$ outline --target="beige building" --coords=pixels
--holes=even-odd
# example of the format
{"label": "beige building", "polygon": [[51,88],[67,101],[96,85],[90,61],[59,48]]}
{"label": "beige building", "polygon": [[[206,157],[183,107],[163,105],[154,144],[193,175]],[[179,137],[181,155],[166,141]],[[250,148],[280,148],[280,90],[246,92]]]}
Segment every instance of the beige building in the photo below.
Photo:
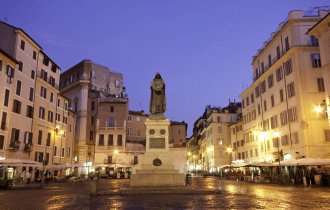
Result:
{"label": "beige building", "polygon": [[[61,79],[60,83],[61,93],[71,100],[70,108],[76,112],[76,131],[75,140],[76,144],[75,157],[75,161],[81,163],[91,166],[93,162],[99,164],[108,162],[108,154],[112,152],[115,147],[123,151],[125,146],[128,105],[128,101],[127,97],[124,93],[125,89],[123,85],[123,78],[122,74],[110,71],[108,68],[94,63],[90,60],[84,60],[61,74]],[[103,144],[99,145],[100,135],[103,136]],[[109,140],[109,136],[112,136],[112,140]],[[107,145],[111,141],[113,145]]]}
{"label": "beige building", "polygon": [[303,11],[291,11],[288,15],[287,20],[279,24],[279,29],[271,34],[270,40],[264,43],[263,48],[259,50],[252,60],[253,72],[253,83],[240,96],[242,100],[243,114],[243,142],[240,143],[241,157],[247,163],[262,161],[275,161],[279,159],[287,159],[303,157],[330,157],[330,142],[329,127],[325,114],[316,112],[320,104],[324,103],[325,97],[325,89],[323,76],[321,66],[321,59],[318,44],[318,40],[313,36],[307,35],[306,32],[328,12],[320,11],[318,16],[311,16],[305,15]]}
{"label": "beige building", "polygon": [[318,41],[320,53],[320,61],[322,74],[323,74],[325,90],[326,98],[326,103],[320,103],[319,106],[319,110],[322,112],[326,112],[327,114],[328,119],[328,123],[330,123],[330,69],[330,32],[329,27],[330,17],[330,13],[328,13],[324,18],[317,23],[311,28],[309,29],[308,34],[317,38],[318,38]]}
{"label": "beige building", "polygon": [[11,56],[7,54],[7,53],[0,49],[0,83],[3,91],[0,91],[0,112],[1,116],[0,133],[0,159],[4,159],[9,151],[10,143],[9,130],[11,122],[11,111],[12,103],[11,96],[10,92],[12,88],[11,79],[12,81],[12,76],[8,75],[8,72],[14,71],[18,62]]}
{"label": "beige building", "polygon": [[231,131],[229,126],[237,121],[237,114],[241,112],[241,104],[234,102],[230,102],[228,106],[223,108],[207,106],[202,116],[195,122],[193,130],[193,136],[189,139],[188,148],[188,167],[190,171],[197,171],[201,170],[211,172],[218,172],[222,166],[228,165],[231,161],[231,153],[227,151],[231,146]]}
{"label": "beige building", "polygon": [[[68,129],[66,125],[69,119],[75,118],[75,114],[67,111],[69,100],[59,95],[59,83],[60,69],[56,63],[49,58],[42,49],[40,45],[35,41],[23,30],[0,21],[0,33],[1,37],[0,44],[0,48],[16,60],[18,64],[15,69],[8,68],[5,72],[6,76],[6,82],[0,84],[1,87],[4,91],[4,99],[2,117],[3,127],[6,132],[4,151],[4,158],[11,158],[28,159],[47,164],[64,164],[71,163],[72,158],[73,140],[74,133],[67,135],[69,137],[64,137],[65,142],[57,150],[62,150],[71,151],[66,153],[68,155],[61,157],[62,161],[55,161],[56,155],[54,152],[57,146],[56,135],[59,131],[59,126],[61,133],[68,133]],[[73,128],[75,121],[69,120]],[[58,100],[62,100],[61,104]]]}

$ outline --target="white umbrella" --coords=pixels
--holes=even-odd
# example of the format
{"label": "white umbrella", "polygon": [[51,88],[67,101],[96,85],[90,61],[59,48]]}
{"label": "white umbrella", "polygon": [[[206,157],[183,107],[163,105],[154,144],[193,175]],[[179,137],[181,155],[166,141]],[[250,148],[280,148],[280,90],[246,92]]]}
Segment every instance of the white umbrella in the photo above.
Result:
{"label": "white umbrella", "polygon": [[5,165],[9,165],[16,166],[20,165],[27,166],[42,166],[42,163],[28,159],[11,158],[8,158],[0,160],[0,164]]}

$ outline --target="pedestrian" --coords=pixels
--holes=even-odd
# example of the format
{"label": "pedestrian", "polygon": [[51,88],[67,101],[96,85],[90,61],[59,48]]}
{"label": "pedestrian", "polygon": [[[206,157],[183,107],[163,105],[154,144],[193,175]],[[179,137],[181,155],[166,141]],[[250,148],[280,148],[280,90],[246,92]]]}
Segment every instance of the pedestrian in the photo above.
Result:
{"label": "pedestrian", "polygon": [[21,184],[24,188],[24,186],[26,182],[26,171],[24,170],[21,174]]}

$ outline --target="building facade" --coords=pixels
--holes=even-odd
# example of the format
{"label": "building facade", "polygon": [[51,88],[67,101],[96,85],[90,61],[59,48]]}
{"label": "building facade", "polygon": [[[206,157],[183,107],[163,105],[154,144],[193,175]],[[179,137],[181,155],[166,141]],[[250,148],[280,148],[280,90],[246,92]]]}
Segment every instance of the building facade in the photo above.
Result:
{"label": "building facade", "polygon": [[[18,65],[14,66],[10,64],[6,67],[5,74],[6,81],[0,85],[4,92],[2,107],[2,120],[3,130],[6,134],[4,138],[4,147],[3,158],[17,158],[22,160],[27,159],[37,161],[46,165],[51,164],[69,164],[72,158],[71,152],[68,158],[58,162],[55,161],[56,157],[54,153],[57,127],[68,122],[69,115],[67,110],[62,116],[61,109],[65,109],[64,101],[68,105],[68,100],[62,97],[59,93],[59,85],[60,69],[57,64],[46,55],[39,44],[28,35],[24,30],[0,21],[0,33],[1,37],[0,44],[0,48],[8,55],[16,60]],[[73,134],[66,138],[66,142],[73,142]],[[63,125],[60,132],[67,133],[68,128]],[[70,150],[74,147],[63,145],[64,150]],[[62,107],[59,106],[58,100],[63,100]],[[74,118],[75,114],[71,112],[70,117]],[[64,118],[56,118],[59,114]],[[70,124],[74,127],[74,120]]]}
{"label": "building facade", "polygon": [[234,102],[230,102],[228,106],[223,108],[207,106],[202,116],[195,122],[193,130],[193,136],[189,139],[188,148],[188,164],[189,170],[193,171],[218,172],[220,168],[226,165],[230,164],[232,156],[231,151],[228,149],[231,148],[231,132],[230,125],[236,122],[238,113],[242,112],[241,111],[241,104]]}
{"label": "building facade", "polygon": [[245,145],[240,149],[245,150],[245,155],[241,155],[247,163],[263,161],[275,161],[279,159],[287,159],[305,157],[329,157],[330,153],[330,143],[325,131],[329,129],[325,113],[316,112],[317,107],[325,102],[325,95],[324,80],[321,68],[321,61],[317,38],[306,34],[307,31],[327,13],[324,11],[320,11],[318,16],[308,16],[302,11],[291,11],[288,15],[287,20],[279,25],[279,29],[271,34],[270,40],[264,43],[263,49],[262,47],[253,58],[252,64],[253,70],[253,82],[240,96],[242,101],[243,113],[243,141],[240,145]]}
{"label": "building facade", "polygon": [[71,103],[69,107],[76,112],[76,140],[75,161],[90,166],[92,162],[99,164],[108,162],[108,154],[113,152],[114,149],[125,150],[128,105],[128,101],[127,97],[124,93],[125,89],[123,85],[123,75],[119,73],[113,72],[106,67],[94,63],[90,60],[84,60],[61,74],[60,88],[63,95],[70,99]]}

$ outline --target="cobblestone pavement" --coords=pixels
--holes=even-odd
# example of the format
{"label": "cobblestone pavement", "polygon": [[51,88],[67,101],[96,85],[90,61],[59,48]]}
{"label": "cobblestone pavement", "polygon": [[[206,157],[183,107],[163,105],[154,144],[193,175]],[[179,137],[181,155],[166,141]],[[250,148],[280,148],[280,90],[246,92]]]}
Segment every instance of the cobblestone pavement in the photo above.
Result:
{"label": "cobblestone pavement", "polygon": [[[212,194],[179,194],[174,192],[170,194],[152,194],[130,195],[118,195],[88,196],[89,188],[88,183],[73,183],[51,184],[41,188],[14,190],[0,190],[0,209],[103,209],[330,209],[330,187],[297,187],[267,184],[253,184],[241,182],[221,180],[216,178],[193,178],[192,183],[192,187],[203,189],[211,189],[218,190],[220,193]],[[114,190],[128,185],[128,180],[100,180],[99,187],[100,190]]]}

